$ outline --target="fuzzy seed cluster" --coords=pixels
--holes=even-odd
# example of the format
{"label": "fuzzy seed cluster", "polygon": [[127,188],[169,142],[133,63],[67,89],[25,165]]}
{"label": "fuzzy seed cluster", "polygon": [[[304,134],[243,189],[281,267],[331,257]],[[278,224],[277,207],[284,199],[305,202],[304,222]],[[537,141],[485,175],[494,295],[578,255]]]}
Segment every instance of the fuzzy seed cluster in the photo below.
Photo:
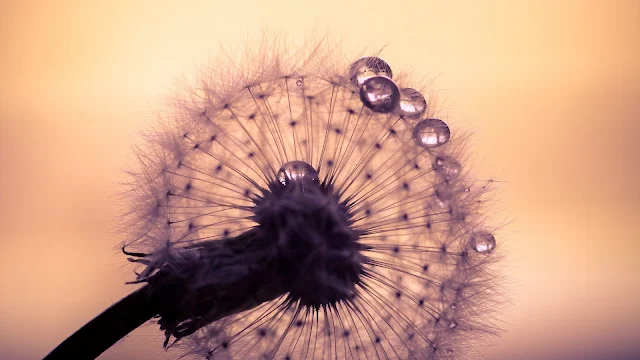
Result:
{"label": "fuzzy seed cluster", "polygon": [[[440,120],[430,97],[407,77],[395,75],[388,64],[376,56],[346,59],[324,41],[297,51],[263,44],[240,61],[221,61],[204,68],[196,83],[182,89],[158,118],[157,126],[146,134],[147,140],[137,151],[141,166],[133,173],[125,224],[127,251],[140,255],[130,259],[143,265],[136,281],[149,282],[159,271],[183,282],[184,308],[198,309],[191,314],[159,321],[169,340],[187,357],[217,359],[470,359],[481,353],[483,342],[497,331],[495,314],[499,301],[499,286],[492,266],[500,254],[492,229],[486,227],[486,197],[493,182],[473,179],[464,164],[465,135],[456,130],[455,120]],[[324,192],[303,191],[291,198],[273,197],[273,187],[282,182],[282,166],[296,161],[308,165]],[[333,229],[301,232],[308,245],[299,266],[283,275],[276,271],[251,282],[257,269],[296,247],[298,238],[291,236],[307,228],[320,229],[332,217],[344,219],[330,224]],[[278,277],[309,279],[319,286],[295,287],[306,293],[293,296],[287,291],[267,295],[271,279],[277,283]],[[272,213],[285,218],[270,222],[268,241],[243,240],[247,251],[232,245],[263,226],[262,221]],[[343,265],[358,272],[350,287],[338,278]],[[335,235],[356,234],[343,241],[354,242],[349,251],[332,243]],[[311,306],[300,298],[325,299],[321,293],[330,290],[345,297],[330,297]],[[294,217],[298,212],[313,214],[315,207],[323,209],[321,217]],[[234,290],[238,284],[252,283],[252,290]],[[215,299],[234,299],[234,304],[217,304]],[[207,297],[206,307],[198,302]]]}

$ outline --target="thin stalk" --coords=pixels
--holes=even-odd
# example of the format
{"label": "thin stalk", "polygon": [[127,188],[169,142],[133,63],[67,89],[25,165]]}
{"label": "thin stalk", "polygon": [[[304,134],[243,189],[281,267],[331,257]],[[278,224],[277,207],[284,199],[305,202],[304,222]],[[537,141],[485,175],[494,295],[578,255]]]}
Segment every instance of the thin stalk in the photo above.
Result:
{"label": "thin stalk", "polygon": [[70,336],[45,357],[43,360],[94,359],[126,335],[159,313],[162,305],[159,299],[163,298],[150,291],[149,285],[145,285],[114,304]]}

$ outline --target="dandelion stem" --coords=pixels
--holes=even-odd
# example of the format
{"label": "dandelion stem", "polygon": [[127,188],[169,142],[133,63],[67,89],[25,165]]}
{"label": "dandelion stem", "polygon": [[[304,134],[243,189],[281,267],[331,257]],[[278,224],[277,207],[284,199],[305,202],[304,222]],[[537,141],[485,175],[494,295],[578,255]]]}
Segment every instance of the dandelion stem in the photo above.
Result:
{"label": "dandelion stem", "polygon": [[43,360],[94,359],[119,340],[138,327],[159,313],[162,297],[156,294],[151,295],[149,285],[145,285],[114,304],[74,333],[47,355]]}
{"label": "dandelion stem", "polygon": [[[144,280],[147,284],[114,304],[74,333],[42,360],[94,359],[133,330],[152,318],[158,316],[160,328],[167,336],[164,346],[167,347],[171,336],[177,340],[194,332],[203,326],[227,316],[236,314],[277,298],[286,293],[281,284],[273,281],[278,271],[274,264],[265,260],[269,256],[263,250],[270,241],[263,236],[259,236],[255,230],[250,230],[236,237],[223,240],[207,241],[181,249],[181,259],[188,259],[176,266],[183,272],[179,274],[162,268]],[[193,281],[195,274],[203,274],[211,283],[199,283]],[[252,266],[253,270],[240,275],[241,270]],[[223,258],[226,265],[222,266],[220,262]],[[219,275],[225,281],[219,282]],[[234,274],[231,279],[227,276]]]}

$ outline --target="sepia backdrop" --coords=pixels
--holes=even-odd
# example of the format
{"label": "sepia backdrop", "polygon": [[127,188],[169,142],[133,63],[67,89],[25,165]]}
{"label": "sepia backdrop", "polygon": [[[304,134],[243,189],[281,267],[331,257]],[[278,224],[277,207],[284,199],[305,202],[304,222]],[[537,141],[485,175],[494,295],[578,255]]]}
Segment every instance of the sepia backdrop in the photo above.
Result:
{"label": "sepia backdrop", "polygon": [[[38,359],[95,315],[134,289],[123,282],[133,279],[132,269],[117,248],[122,240],[114,230],[122,202],[117,196],[124,172],[134,164],[131,148],[141,140],[138,133],[154,120],[153,110],[179,79],[218,53],[219,45],[235,47],[264,29],[296,38],[315,32],[343,42],[347,55],[384,46],[382,56],[395,68],[410,70],[435,90],[440,109],[450,122],[474,132],[470,144],[473,174],[500,181],[495,199],[498,242],[507,255],[502,274],[509,279],[510,304],[503,314],[504,335],[487,348],[486,359],[631,359],[640,357],[640,92],[640,1],[393,1],[183,1],[179,2],[79,1],[4,1],[0,1],[0,355],[4,359]],[[101,359],[155,359],[172,358],[161,350],[162,335],[155,325],[139,329],[102,355]]]}

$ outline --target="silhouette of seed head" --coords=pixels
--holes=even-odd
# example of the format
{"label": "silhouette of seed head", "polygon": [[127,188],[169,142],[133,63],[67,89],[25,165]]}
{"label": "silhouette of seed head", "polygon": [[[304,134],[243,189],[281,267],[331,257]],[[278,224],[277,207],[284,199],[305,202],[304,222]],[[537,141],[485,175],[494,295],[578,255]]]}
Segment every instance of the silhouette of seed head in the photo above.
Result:
{"label": "silhouette of seed head", "polygon": [[473,353],[484,336],[494,333],[495,284],[491,269],[498,247],[491,230],[484,228],[483,205],[488,183],[469,179],[460,157],[463,138],[438,117],[421,92],[405,78],[395,79],[390,64],[373,55],[345,64],[336,63],[335,50],[323,43],[288,57],[272,46],[264,46],[244,67],[239,63],[211,66],[195,84],[175,98],[170,111],[159,119],[160,127],[148,135],[148,144],[139,149],[140,170],[135,172],[127,225],[128,245],[146,256],[133,260],[145,266],[136,281],[154,284],[161,281],[182,284],[175,292],[181,307],[160,314],[159,323],[166,335],[186,347],[187,356],[221,359],[391,358],[442,359]]}

